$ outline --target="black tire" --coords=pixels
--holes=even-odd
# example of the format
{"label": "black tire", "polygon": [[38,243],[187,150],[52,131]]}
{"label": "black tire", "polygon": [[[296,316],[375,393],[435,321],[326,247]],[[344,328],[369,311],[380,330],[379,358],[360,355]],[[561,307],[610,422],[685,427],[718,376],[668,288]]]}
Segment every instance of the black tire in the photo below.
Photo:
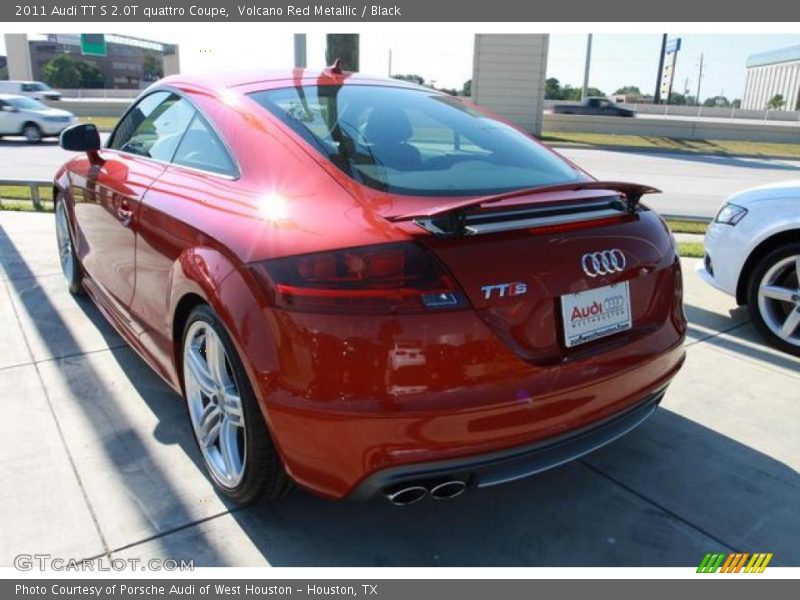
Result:
{"label": "black tire", "polygon": [[[70,293],[74,295],[84,295],[82,283],[82,269],[79,260],[75,251],[70,224],[69,212],[62,195],[58,194],[56,198],[55,210],[56,216],[56,228],[57,248],[62,269]],[[66,235],[63,241],[69,245],[69,252],[72,258],[66,265],[62,255],[62,235]],[[59,221],[63,217],[66,231],[60,230],[61,226]]]}
{"label": "black tire", "polygon": [[[187,320],[182,337],[181,349],[185,349],[187,333],[195,322],[200,321],[209,326],[216,332],[225,349],[231,373],[238,389],[241,400],[244,417],[244,429],[245,449],[244,472],[240,483],[231,489],[221,485],[211,473],[207,464],[204,464],[207,475],[218,491],[238,504],[248,504],[258,500],[271,501],[284,496],[293,490],[294,486],[286,471],[275,447],[259,407],[249,379],[236,350],[226,329],[212,309],[208,305],[202,304],[193,309]],[[197,435],[193,435],[198,448],[205,460]],[[184,399],[186,400],[186,387],[184,378]],[[191,421],[187,401],[187,415]]]}
{"label": "black tire", "polygon": [[22,131],[22,135],[25,136],[27,143],[40,143],[44,137],[42,132],[38,125],[34,123],[26,123],[23,127]]}
{"label": "black tire", "polygon": [[[747,291],[747,304],[749,313],[756,328],[769,344],[785,352],[800,357],[800,332],[795,328],[795,336],[798,340],[797,344],[786,341],[774,333],[767,322],[768,317],[762,313],[759,303],[759,288],[763,278],[776,265],[790,257],[800,256],[800,243],[790,243],[773,250],[760,259],[750,274]],[[780,310],[788,316],[790,310],[800,310],[800,305],[796,304],[792,307],[792,302],[772,304],[774,310]],[[800,285],[796,279],[798,274],[792,274],[790,270],[786,275],[785,285],[796,290]]]}

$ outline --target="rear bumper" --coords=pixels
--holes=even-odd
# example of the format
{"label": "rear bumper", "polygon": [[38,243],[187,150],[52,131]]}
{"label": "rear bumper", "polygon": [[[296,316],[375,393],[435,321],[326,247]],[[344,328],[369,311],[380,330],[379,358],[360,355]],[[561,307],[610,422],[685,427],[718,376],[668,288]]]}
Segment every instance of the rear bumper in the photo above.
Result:
{"label": "rear bumper", "polygon": [[[423,395],[418,404],[430,405],[429,410],[344,412],[320,409],[312,410],[271,402],[267,412],[270,427],[289,474],[302,487],[329,498],[368,497],[390,481],[431,475],[444,466],[448,473],[457,471],[478,477],[472,485],[480,487],[525,476],[561,464],[615,439],[641,420],[632,415],[630,421],[615,421],[637,406],[658,401],[683,362],[685,355],[682,336],[669,348],[640,363],[636,356],[642,345],[637,344],[618,350],[633,364],[625,370],[614,360],[614,373],[602,378],[603,367],[596,364],[582,370],[587,379],[595,379],[578,387],[552,390],[572,375],[572,369],[563,365],[530,373],[529,377]],[[535,459],[523,458],[520,463],[506,464],[508,458],[545,448]],[[475,396],[477,402],[470,406],[447,406],[447,400],[460,403]],[[620,426],[598,429],[591,437],[582,435],[612,420]],[[494,463],[491,475],[476,467],[486,461]],[[485,398],[496,398],[501,401],[487,404]],[[564,440],[573,440],[569,447],[559,445]],[[542,388],[551,388],[551,393],[536,393]],[[474,465],[473,471],[461,465]]]}
{"label": "rear bumper", "polygon": [[557,437],[522,446],[465,458],[408,465],[387,469],[374,473],[361,482],[348,498],[356,500],[368,500],[378,495],[384,490],[406,484],[457,478],[473,488],[486,488],[528,477],[559,466],[588,454],[614,441],[634,429],[654,413],[665,393],[666,387],[648,395],[637,404],[601,421]]}

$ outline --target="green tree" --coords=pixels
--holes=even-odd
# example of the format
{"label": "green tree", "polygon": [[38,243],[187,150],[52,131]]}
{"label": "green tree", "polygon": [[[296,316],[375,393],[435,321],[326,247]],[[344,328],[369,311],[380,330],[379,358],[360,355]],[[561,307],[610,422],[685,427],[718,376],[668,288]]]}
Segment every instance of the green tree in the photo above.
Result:
{"label": "green tree", "polygon": [[581,99],[582,91],[580,88],[574,87],[566,83],[561,89],[560,95],[562,100],[574,101],[578,101]]}
{"label": "green tree", "polygon": [[724,96],[715,96],[706,99],[703,104],[704,106],[711,107],[721,107],[726,108],[731,106],[730,101]]}
{"label": "green tree", "polygon": [[422,76],[415,74],[397,74],[392,76],[392,78],[396,79],[410,82],[415,83],[419,85],[425,85],[425,80]]}
{"label": "green tree", "polygon": [[547,78],[545,82],[545,98],[552,100],[559,100],[563,99],[559,80],[556,78]]}
{"label": "green tree", "polygon": [[99,89],[105,87],[105,81],[103,73],[97,66],[84,62],[78,62],[78,70],[81,76],[81,88]]}
{"label": "green tree", "polygon": [[588,86],[587,91],[587,96],[596,97],[606,97],[606,94],[601,90],[595,87]]}
{"label": "green tree", "polygon": [[673,105],[685,105],[688,103],[686,95],[676,92],[672,92],[669,97],[668,104]]}
{"label": "green tree", "polygon": [[70,54],[65,53],[59,55],[44,65],[43,72],[44,81],[54,88],[101,88],[105,86],[104,76],[97,66],[83,61]]}
{"label": "green tree", "polygon": [[327,34],[326,58],[327,64],[331,65],[337,59],[339,59],[342,70],[351,71],[355,72],[359,70],[359,34]]}
{"label": "green tree", "polygon": [[6,66],[2,66],[4,67],[0,67],[0,80],[8,80],[8,67]]}
{"label": "green tree", "polygon": [[69,54],[64,53],[59,55],[44,65],[43,70],[43,76],[45,83],[56,88],[81,88],[82,76],[78,66],[78,61],[74,57]]}
{"label": "green tree", "polygon": [[472,79],[470,79],[463,83],[461,94],[462,95],[466,97],[471,97]]}
{"label": "green tree", "polygon": [[163,69],[162,64],[158,57],[152,52],[144,53],[142,70],[143,74],[143,79],[146,81],[155,81],[163,77]]}
{"label": "green tree", "polygon": [[616,95],[626,95],[637,96],[642,97],[642,92],[637,86],[627,85],[619,88],[613,93]]}
{"label": "green tree", "polygon": [[782,94],[776,94],[770,98],[766,104],[767,109],[775,110],[779,110],[785,106],[785,100]]}

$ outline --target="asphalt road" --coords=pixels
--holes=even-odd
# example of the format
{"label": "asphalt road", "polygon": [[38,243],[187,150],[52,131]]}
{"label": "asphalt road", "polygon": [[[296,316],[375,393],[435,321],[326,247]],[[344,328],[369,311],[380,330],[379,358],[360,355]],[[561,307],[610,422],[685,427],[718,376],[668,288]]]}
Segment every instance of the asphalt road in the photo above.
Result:
{"label": "asphalt road", "polygon": [[[569,147],[557,150],[600,179],[632,181],[652,185],[662,190],[664,194],[649,198],[649,205],[662,213],[695,216],[713,216],[727,196],[743,189],[768,183],[800,178],[800,160],[728,157],[690,153],[668,153],[617,151]],[[13,138],[0,139],[0,179],[50,179],[59,167],[71,154],[60,149],[53,140],[37,145],[29,145]]]}
{"label": "asphalt road", "polygon": [[[691,121],[701,123],[730,123],[746,125],[773,125],[791,127],[798,127],[800,120],[783,120],[774,118],[770,119],[753,119],[722,117],[681,115],[667,114],[658,114],[641,112],[637,112],[634,118],[649,119],[656,119],[678,121]],[[543,114],[553,114],[552,109],[546,109]],[[586,115],[574,115],[577,117]]]}
{"label": "asphalt road", "polygon": [[662,190],[663,194],[647,197],[646,202],[650,207],[662,213],[669,214],[710,217],[715,215],[720,205],[729,195],[747,188],[764,184],[800,178],[800,160],[791,160],[733,157],[688,153],[668,153],[616,151],[594,149],[558,148],[557,150],[599,179],[630,181],[651,185]]}

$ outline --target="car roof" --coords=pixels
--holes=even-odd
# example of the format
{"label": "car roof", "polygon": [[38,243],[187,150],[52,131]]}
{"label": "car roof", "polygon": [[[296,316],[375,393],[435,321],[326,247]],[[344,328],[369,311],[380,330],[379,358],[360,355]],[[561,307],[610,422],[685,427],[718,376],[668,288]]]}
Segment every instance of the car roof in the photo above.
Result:
{"label": "car roof", "polygon": [[406,88],[432,90],[407,81],[344,71],[339,72],[330,68],[318,69],[271,69],[224,72],[198,75],[182,74],[169,76],[158,81],[153,87],[173,85],[178,86],[187,86],[220,91],[224,89],[235,88],[242,93],[266,89],[285,87],[289,85],[345,85],[350,84],[373,85],[389,85]]}

